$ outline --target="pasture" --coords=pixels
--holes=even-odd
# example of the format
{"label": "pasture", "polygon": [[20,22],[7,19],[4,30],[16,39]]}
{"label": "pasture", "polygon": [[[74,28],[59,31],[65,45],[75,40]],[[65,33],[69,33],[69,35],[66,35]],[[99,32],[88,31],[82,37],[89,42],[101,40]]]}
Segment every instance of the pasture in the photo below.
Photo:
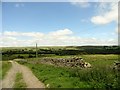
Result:
{"label": "pasture", "polygon": [[[46,85],[47,88],[102,88],[107,89],[114,88],[118,88],[120,83],[119,81],[120,75],[118,70],[114,70],[113,68],[114,66],[114,62],[119,60],[119,53],[120,47],[118,46],[75,46],[59,47],[55,46],[57,47],[38,47],[37,52],[38,54],[36,58],[36,51],[35,47],[13,47],[3,48],[2,53],[2,57],[3,61],[10,60],[19,59],[23,59],[28,61],[26,62],[22,62],[24,61],[19,62],[18,60],[18,62],[29,67],[32,71],[35,76]],[[72,57],[80,57],[84,59],[87,62],[91,64],[92,68],[87,68],[71,67],[67,67],[56,65],[52,65],[48,63],[41,62],[42,60],[43,62],[45,58],[52,59],[56,60],[61,58],[64,59],[68,59]],[[7,65],[4,66],[4,64],[3,63],[3,69],[7,67],[9,66]]]}
{"label": "pasture", "polygon": [[[101,55],[79,55],[93,66],[91,67],[93,68],[85,68],[81,69],[79,68],[61,67],[56,66],[52,65],[38,63],[39,60],[40,62],[40,59],[34,60],[30,59],[29,61],[28,59],[28,63],[23,64],[26,65],[31,69],[38,79],[42,81],[42,82],[46,84],[46,86],[50,86],[47,88],[106,88],[104,89],[111,88],[115,88],[119,87],[118,83],[119,77],[119,75],[117,71],[113,70],[113,63],[118,60],[118,55],[108,54],[109,55],[105,55],[99,54]],[[61,58],[67,58],[71,56],[69,56],[64,56]],[[60,57],[56,57],[54,58],[58,58]]]}

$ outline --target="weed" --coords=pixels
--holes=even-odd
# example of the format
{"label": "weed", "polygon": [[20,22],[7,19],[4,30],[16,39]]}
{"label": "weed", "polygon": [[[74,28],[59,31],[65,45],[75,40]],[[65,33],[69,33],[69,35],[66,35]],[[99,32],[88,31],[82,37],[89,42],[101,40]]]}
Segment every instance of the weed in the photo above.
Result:
{"label": "weed", "polygon": [[0,62],[1,64],[2,62],[2,68],[0,70],[0,75],[3,77],[0,77],[0,79],[3,79],[8,71],[12,66],[12,64],[11,63],[6,61],[4,61]]}
{"label": "weed", "polygon": [[14,87],[14,89],[22,88],[26,88],[27,87],[26,84],[23,79],[22,74],[23,73],[17,73],[16,76]]}

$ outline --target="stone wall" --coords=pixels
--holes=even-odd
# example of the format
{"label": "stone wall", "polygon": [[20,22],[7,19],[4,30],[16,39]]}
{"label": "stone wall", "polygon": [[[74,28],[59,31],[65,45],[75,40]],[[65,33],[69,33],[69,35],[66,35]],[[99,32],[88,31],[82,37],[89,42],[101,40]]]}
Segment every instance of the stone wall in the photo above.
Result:
{"label": "stone wall", "polygon": [[90,63],[86,62],[80,57],[73,57],[69,58],[44,58],[40,61],[43,63],[47,63],[59,66],[62,66],[67,67],[65,66],[70,67],[77,67],[86,68],[91,67]]}

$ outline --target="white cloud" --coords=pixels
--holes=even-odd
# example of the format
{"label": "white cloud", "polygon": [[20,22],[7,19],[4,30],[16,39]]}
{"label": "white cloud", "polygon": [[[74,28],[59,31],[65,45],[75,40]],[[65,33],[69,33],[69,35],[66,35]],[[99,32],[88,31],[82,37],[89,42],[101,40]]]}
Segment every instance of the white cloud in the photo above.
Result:
{"label": "white cloud", "polygon": [[19,7],[19,4],[15,4],[15,7]]}
{"label": "white cloud", "polygon": [[70,30],[68,29],[62,29],[64,30],[53,31],[55,32],[50,32],[49,35],[57,36],[70,35],[74,33]]}
{"label": "white cloud", "polygon": [[3,35],[8,36],[23,36],[36,37],[41,37],[45,35],[43,33],[35,32],[21,32],[9,31],[5,31],[3,34]]}
{"label": "white cloud", "polygon": [[[98,10],[100,10],[101,11],[101,14],[99,13],[100,15],[94,16],[91,18],[91,22],[95,24],[102,25],[102,24],[108,24],[108,23],[111,23],[112,21],[115,21],[118,22],[118,3],[105,3],[103,2],[103,3],[100,3],[99,7],[98,7]],[[103,11],[101,11],[102,9]],[[104,3],[104,4],[103,3]],[[102,5],[101,4],[102,4]]]}
{"label": "white cloud", "polygon": [[19,36],[21,34],[19,32],[11,31],[6,31],[2,34],[4,35],[11,36]]}
{"label": "white cloud", "polygon": [[89,21],[88,19],[82,19],[81,22],[86,23],[90,22]]}
{"label": "white cloud", "polygon": [[75,1],[71,0],[70,1],[70,3],[73,5],[79,6],[83,8],[91,7],[90,6],[90,2],[89,4],[88,0],[73,0]]}
{"label": "white cloud", "polygon": [[[1,0],[5,2],[68,2],[68,1],[76,1],[76,0]],[[115,2],[119,0],[88,0],[89,2]],[[77,1],[84,1],[84,0],[77,0]],[[85,1],[86,1],[86,0]]]}
{"label": "white cloud", "polygon": [[115,28],[116,33],[119,34],[120,34],[120,26],[119,26]]}
{"label": "white cloud", "polygon": [[33,37],[43,37],[45,35],[43,33],[35,32],[28,32],[26,33],[21,33],[22,36],[26,36]]}
{"label": "white cloud", "polygon": [[[12,47],[17,46],[34,46],[37,41],[38,45],[43,46],[59,46],[63,45],[61,46],[76,45],[112,45],[116,44],[117,46],[117,39],[102,40],[95,38],[84,38],[79,36],[75,36],[73,32],[69,29],[62,29],[64,30],[59,30],[51,32],[44,34],[46,33],[36,32],[21,32],[9,31],[5,31],[1,37],[0,38],[2,38],[1,43],[0,41],[1,46],[14,46]],[[30,38],[27,38],[28,37]]]}
{"label": "white cloud", "polygon": [[116,33],[120,32],[118,31],[118,27],[115,28]]}
{"label": "white cloud", "polygon": [[16,9],[17,8],[22,7],[24,7],[24,4],[20,2],[20,3],[15,4]]}

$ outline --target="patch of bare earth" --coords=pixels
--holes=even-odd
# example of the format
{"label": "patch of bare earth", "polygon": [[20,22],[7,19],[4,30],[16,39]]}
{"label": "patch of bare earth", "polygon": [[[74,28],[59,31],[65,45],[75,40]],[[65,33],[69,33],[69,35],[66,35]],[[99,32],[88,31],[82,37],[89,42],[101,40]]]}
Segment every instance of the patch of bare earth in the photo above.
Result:
{"label": "patch of bare earth", "polygon": [[27,67],[23,65],[21,65],[14,61],[11,61],[12,65],[12,67],[8,72],[4,79],[2,81],[2,88],[12,88],[15,82],[13,81],[15,81],[16,73],[21,72],[23,76],[23,78],[27,86],[27,88],[45,88],[45,85],[37,79],[30,69]]}

